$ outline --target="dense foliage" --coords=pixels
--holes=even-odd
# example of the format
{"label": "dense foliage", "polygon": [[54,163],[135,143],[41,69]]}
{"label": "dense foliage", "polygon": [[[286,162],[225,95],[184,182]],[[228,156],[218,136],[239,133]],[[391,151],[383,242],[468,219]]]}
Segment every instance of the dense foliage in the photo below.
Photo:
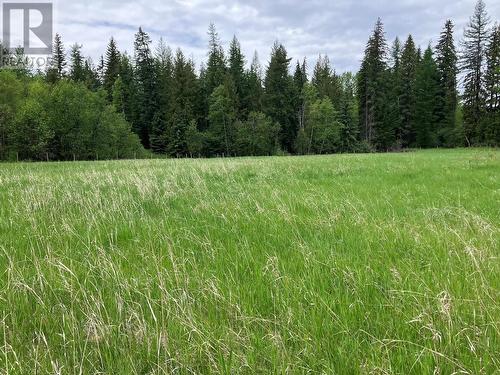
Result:
{"label": "dense foliage", "polygon": [[[423,53],[410,34],[403,44],[397,38],[390,49],[387,43],[382,20],[378,20],[367,44],[359,74],[336,74],[327,56],[320,56],[309,80],[306,61],[296,63],[295,72],[291,75],[291,60],[285,47],[277,41],[273,46],[267,68],[263,71],[256,54],[248,70],[238,39],[234,37],[226,53],[213,23],[209,29],[209,49],[207,63],[197,72],[194,61],[186,58],[181,50],[174,52],[161,40],[155,49],[150,37],[141,27],[135,36],[133,58],[120,52],[113,37],[97,66],[81,55],[81,45],[71,46],[68,57],[60,35],[56,35],[51,65],[46,72],[35,73],[21,69],[0,74],[0,158],[43,159],[57,160],[126,157],[142,152],[137,142],[139,138],[143,148],[158,154],[176,157],[201,156],[267,155],[280,153],[301,154],[396,150],[400,149],[484,145],[496,146],[500,144],[500,27],[492,27],[483,2],[479,0],[465,32],[460,51],[455,48],[452,21],[447,21],[435,47],[429,45]],[[463,77],[463,96],[457,86],[460,73]],[[22,59],[22,50],[17,50],[16,59]]]}
{"label": "dense foliage", "polygon": [[143,156],[144,150],[135,134],[130,130],[130,126],[122,114],[118,113],[114,107],[108,103],[103,92],[92,92],[81,83],[68,80],[59,80],[54,84],[49,84],[38,78],[17,77],[12,71],[0,71],[0,137],[0,158],[10,160],[20,159],[25,160],[88,160],[118,158],[127,158]]}

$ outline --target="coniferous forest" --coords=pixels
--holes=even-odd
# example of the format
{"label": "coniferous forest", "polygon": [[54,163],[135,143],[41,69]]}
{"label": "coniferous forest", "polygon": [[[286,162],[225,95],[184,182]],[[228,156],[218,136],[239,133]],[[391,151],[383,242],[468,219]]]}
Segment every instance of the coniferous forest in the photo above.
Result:
{"label": "coniferous forest", "polygon": [[500,142],[500,26],[488,16],[484,2],[479,1],[463,34],[458,36],[451,19],[445,22],[435,45],[417,46],[410,34],[405,40],[397,38],[391,43],[386,39],[382,20],[378,19],[367,43],[359,72],[337,74],[328,56],[321,56],[312,70],[305,60],[292,62],[284,45],[275,42],[266,66],[261,65],[257,56],[243,56],[239,40],[235,36],[227,47],[222,45],[214,24],[210,25],[208,32],[208,59],[200,68],[179,49],[174,52],[163,40],[154,44],[146,31],[140,28],[135,35],[133,56],[121,51],[112,37],[100,61],[95,62],[82,56],[82,45],[65,46],[60,35],[55,36],[50,66],[43,72],[20,68],[12,69],[5,61],[23,61],[24,57],[20,48],[13,57],[0,45],[3,55],[0,73],[0,160],[88,160],[142,157],[156,154],[174,157],[252,156],[286,154],[323,154],[351,152],[397,151],[414,148],[481,146],[498,146]]}

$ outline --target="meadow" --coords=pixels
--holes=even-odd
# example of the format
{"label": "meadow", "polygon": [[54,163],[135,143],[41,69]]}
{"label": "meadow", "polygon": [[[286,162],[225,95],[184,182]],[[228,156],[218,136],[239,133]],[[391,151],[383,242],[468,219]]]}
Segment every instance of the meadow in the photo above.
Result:
{"label": "meadow", "polygon": [[486,149],[459,149],[386,154],[194,160],[144,160],[62,163],[26,163],[0,164],[0,374],[500,374],[500,152]]}

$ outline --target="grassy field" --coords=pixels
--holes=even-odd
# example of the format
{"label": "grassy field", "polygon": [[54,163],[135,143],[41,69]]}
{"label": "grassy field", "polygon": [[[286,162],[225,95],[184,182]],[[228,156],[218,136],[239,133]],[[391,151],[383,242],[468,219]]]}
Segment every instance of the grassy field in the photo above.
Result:
{"label": "grassy field", "polygon": [[394,154],[204,160],[164,160],[31,164],[0,164],[0,373],[5,374],[308,374],[492,374],[500,371],[500,152],[475,149]]}

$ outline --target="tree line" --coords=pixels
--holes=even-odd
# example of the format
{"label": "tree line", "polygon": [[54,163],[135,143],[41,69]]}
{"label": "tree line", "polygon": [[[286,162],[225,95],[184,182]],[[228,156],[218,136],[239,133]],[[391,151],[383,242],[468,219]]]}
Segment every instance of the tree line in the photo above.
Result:
{"label": "tree line", "polygon": [[[285,154],[314,154],[402,150],[406,148],[500,145],[500,27],[491,23],[483,2],[479,0],[464,34],[460,47],[456,48],[453,21],[447,21],[435,46],[429,45],[423,50],[416,45],[411,34],[403,43],[397,38],[389,49],[382,22],[378,20],[367,44],[359,73],[337,74],[327,56],[320,56],[309,78],[307,60],[298,61],[292,66],[286,49],[279,41],[273,45],[269,62],[263,70],[256,53],[249,66],[236,36],[225,51],[213,23],[208,29],[209,48],[207,62],[197,71],[195,62],[178,49],[174,52],[161,40],[154,48],[150,37],[141,27],[135,35],[133,56],[120,51],[114,39],[110,40],[105,53],[96,65],[82,54],[82,45],[74,44],[67,52],[60,36],[56,33],[51,61],[47,71],[31,71],[20,66],[8,70],[4,58],[0,67],[0,159],[57,160],[142,157],[148,153],[177,157],[248,156]],[[23,49],[17,49],[14,61],[24,61]],[[12,61],[12,56],[0,46],[0,51]],[[459,90],[459,77],[463,77],[463,90]]]}

